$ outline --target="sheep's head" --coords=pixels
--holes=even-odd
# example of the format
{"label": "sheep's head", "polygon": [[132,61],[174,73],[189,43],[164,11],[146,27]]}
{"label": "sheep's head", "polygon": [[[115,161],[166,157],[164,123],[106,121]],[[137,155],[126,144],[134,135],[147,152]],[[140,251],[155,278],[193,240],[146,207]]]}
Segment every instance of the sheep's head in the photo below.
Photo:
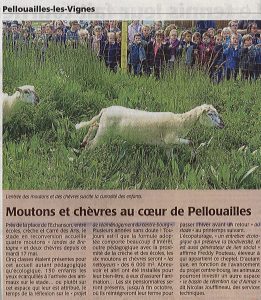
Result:
{"label": "sheep's head", "polygon": [[39,102],[39,98],[35,91],[35,90],[34,86],[29,85],[25,85],[17,88],[17,91],[20,92],[20,97],[23,101],[28,102],[34,104],[38,104]]}
{"label": "sheep's head", "polygon": [[225,125],[218,113],[216,109],[211,105],[209,105],[205,104],[201,106],[202,108],[202,112],[199,119],[201,124],[208,127],[216,127],[222,129],[226,126]]}

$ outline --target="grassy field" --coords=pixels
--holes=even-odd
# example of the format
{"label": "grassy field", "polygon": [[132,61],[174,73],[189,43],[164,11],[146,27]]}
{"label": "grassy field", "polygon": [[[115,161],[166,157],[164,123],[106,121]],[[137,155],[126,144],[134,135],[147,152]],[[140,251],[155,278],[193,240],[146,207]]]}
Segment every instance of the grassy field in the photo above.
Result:
{"label": "grassy field", "polygon": [[[182,68],[165,75],[164,80],[157,81],[153,78],[135,78],[126,74],[112,74],[84,48],[63,50],[62,56],[57,49],[51,47],[47,53],[46,63],[41,66],[33,49],[23,52],[18,55],[4,49],[3,56],[3,78],[4,92],[13,93],[15,87],[26,84],[34,85],[42,102],[37,106],[21,103],[16,104],[11,115],[4,119],[3,132],[3,189],[256,189],[261,187],[261,144],[260,140],[261,116],[261,86],[260,81],[253,83],[237,81],[224,82],[214,86],[203,72],[194,70],[192,76]],[[92,152],[84,151],[77,155],[72,150],[79,147],[86,130],[76,131],[73,125],[80,121],[90,119],[99,112],[101,108],[113,105],[118,105],[152,111],[163,111],[184,112],[204,103],[213,104],[221,114],[226,126],[223,130],[204,128],[199,126],[189,133],[189,138],[194,140],[196,149],[202,143],[207,143],[198,149],[195,159],[191,162],[191,149],[187,146],[176,146],[172,157],[168,159],[163,148],[141,145],[131,145],[123,141],[113,141],[98,148]]]}

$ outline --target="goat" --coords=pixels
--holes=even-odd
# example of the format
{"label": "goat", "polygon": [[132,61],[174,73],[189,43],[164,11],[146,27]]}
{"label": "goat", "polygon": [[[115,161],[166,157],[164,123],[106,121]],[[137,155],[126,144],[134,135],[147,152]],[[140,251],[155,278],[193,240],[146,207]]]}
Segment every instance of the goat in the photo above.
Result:
{"label": "goat", "polygon": [[187,112],[180,114],[175,114],[171,112],[150,112],[126,108],[119,106],[112,106],[101,110],[99,114],[87,122],[82,122],[74,126],[78,129],[86,127],[90,127],[87,134],[84,138],[81,144],[81,148],[85,147],[90,149],[94,149],[98,145],[109,138],[119,137],[129,142],[136,144],[140,144],[157,145],[162,146],[168,149],[172,148],[174,144],[191,144],[190,140],[184,138],[187,134],[198,122],[205,126],[224,128],[224,124],[215,108],[211,105],[203,104]]}
{"label": "goat", "polygon": [[9,96],[8,94],[3,94],[3,116],[5,117],[11,112],[12,108],[17,101],[22,101],[34,104],[38,104],[39,102],[39,98],[36,93],[35,90],[34,86],[28,85],[23,85],[25,86],[18,87],[13,95]]}

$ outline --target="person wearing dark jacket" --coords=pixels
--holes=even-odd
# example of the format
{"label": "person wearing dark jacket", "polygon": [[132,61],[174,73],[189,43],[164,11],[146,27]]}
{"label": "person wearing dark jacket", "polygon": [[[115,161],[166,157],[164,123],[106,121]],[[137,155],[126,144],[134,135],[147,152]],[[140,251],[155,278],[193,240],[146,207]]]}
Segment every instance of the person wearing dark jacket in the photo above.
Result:
{"label": "person wearing dark jacket", "polygon": [[215,38],[215,45],[213,51],[213,58],[210,65],[210,76],[211,80],[215,83],[219,83],[222,79],[223,73],[223,67],[224,63],[223,52],[222,38],[220,35],[216,35]]}
{"label": "person wearing dark jacket", "polygon": [[254,78],[255,72],[255,60],[256,54],[255,47],[252,42],[252,36],[248,34],[243,36],[243,41],[242,39],[243,47],[240,49],[239,54],[239,66],[241,70],[242,75],[242,79],[249,80],[255,79]]}
{"label": "person wearing dark jacket", "polygon": [[151,69],[149,65],[148,59],[147,59],[149,56],[148,50],[149,51],[148,45],[152,39],[150,31],[150,27],[148,25],[144,25],[142,26],[141,41],[142,45],[144,48],[146,56],[146,59],[143,61],[142,66],[143,74],[147,75],[148,77],[151,73]]}
{"label": "person wearing dark jacket", "polygon": [[129,48],[128,63],[133,71],[134,75],[141,75],[142,73],[142,66],[145,61],[146,57],[145,48],[144,50],[143,44],[141,41],[141,35],[140,33],[136,33],[135,35],[134,33],[134,39],[132,43],[130,44]]}
{"label": "person wearing dark jacket", "polygon": [[161,29],[155,33],[155,41],[151,41],[148,45],[148,47],[149,59],[148,57],[149,65],[154,69],[154,73],[157,79],[160,79],[164,65],[165,67],[170,58],[169,43],[164,43],[164,33]]}
{"label": "person wearing dark jacket", "polygon": [[256,23],[253,23],[249,24],[249,25],[247,29],[247,34],[250,34],[251,35],[253,39],[252,41],[254,45],[258,44],[260,39],[260,33],[258,33],[258,28]]}
{"label": "person wearing dark jacket", "polygon": [[185,53],[185,62],[187,66],[192,67],[195,63],[195,57],[198,51],[198,46],[196,43],[192,42],[192,32],[190,31],[185,31],[184,34],[184,40],[181,41],[179,47],[179,48],[182,53],[184,49]]}
{"label": "person wearing dark jacket", "polygon": [[233,34],[231,36],[231,41],[228,47],[224,49],[223,53],[225,61],[225,65],[226,79],[229,81],[232,75],[235,81],[236,80],[239,70],[239,52],[240,48],[237,35]]}
{"label": "person wearing dark jacket", "polygon": [[109,32],[107,36],[108,37],[108,41],[105,43],[103,51],[103,56],[105,63],[105,64],[111,71],[116,72],[119,64],[120,58],[121,52],[120,54],[120,49],[119,45],[115,40],[115,33],[113,32]]}

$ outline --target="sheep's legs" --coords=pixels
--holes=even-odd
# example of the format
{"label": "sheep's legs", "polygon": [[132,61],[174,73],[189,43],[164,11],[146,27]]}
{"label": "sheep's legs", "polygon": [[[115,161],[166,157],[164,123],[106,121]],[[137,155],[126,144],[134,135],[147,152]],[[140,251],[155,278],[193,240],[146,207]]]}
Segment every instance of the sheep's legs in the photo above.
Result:
{"label": "sheep's legs", "polygon": [[96,134],[99,127],[99,123],[94,123],[89,129],[86,136],[84,137],[83,142],[82,142],[80,147],[82,148],[88,146],[88,145],[92,139],[93,139]]}
{"label": "sheep's legs", "polygon": [[188,145],[191,144],[191,141],[187,139],[179,138],[173,135],[170,134],[168,135],[164,138],[164,142],[166,146],[170,146],[176,144],[184,144]]}
{"label": "sheep's legs", "polygon": [[183,144],[190,145],[191,144],[191,140],[181,138],[177,138],[176,140],[178,144]]}
{"label": "sheep's legs", "polygon": [[98,146],[98,143],[99,145],[102,139],[101,137],[96,135],[94,139],[90,141],[88,145],[87,146],[89,150],[92,150]]}
{"label": "sheep's legs", "polygon": [[192,141],[187,139],[180,138],[176,138],[178,137],[172,135],[168,135],[164,140],[166,148],[166,154],[168,159],[170,159],[173,155],[173,150],[172,146],[175,144],[193,145]]}
{"label": "sheep's legs", "polygon": [[95,136],[91,141],[89,138],[88,144],[85,146],[90,150],[92,150],[97,147],[97,145],[101,143],[101,142],[104,138],[106,134],[106,130],[104,130],[104,128],[98,126],[98,130],[95,131],[97,132]]}

